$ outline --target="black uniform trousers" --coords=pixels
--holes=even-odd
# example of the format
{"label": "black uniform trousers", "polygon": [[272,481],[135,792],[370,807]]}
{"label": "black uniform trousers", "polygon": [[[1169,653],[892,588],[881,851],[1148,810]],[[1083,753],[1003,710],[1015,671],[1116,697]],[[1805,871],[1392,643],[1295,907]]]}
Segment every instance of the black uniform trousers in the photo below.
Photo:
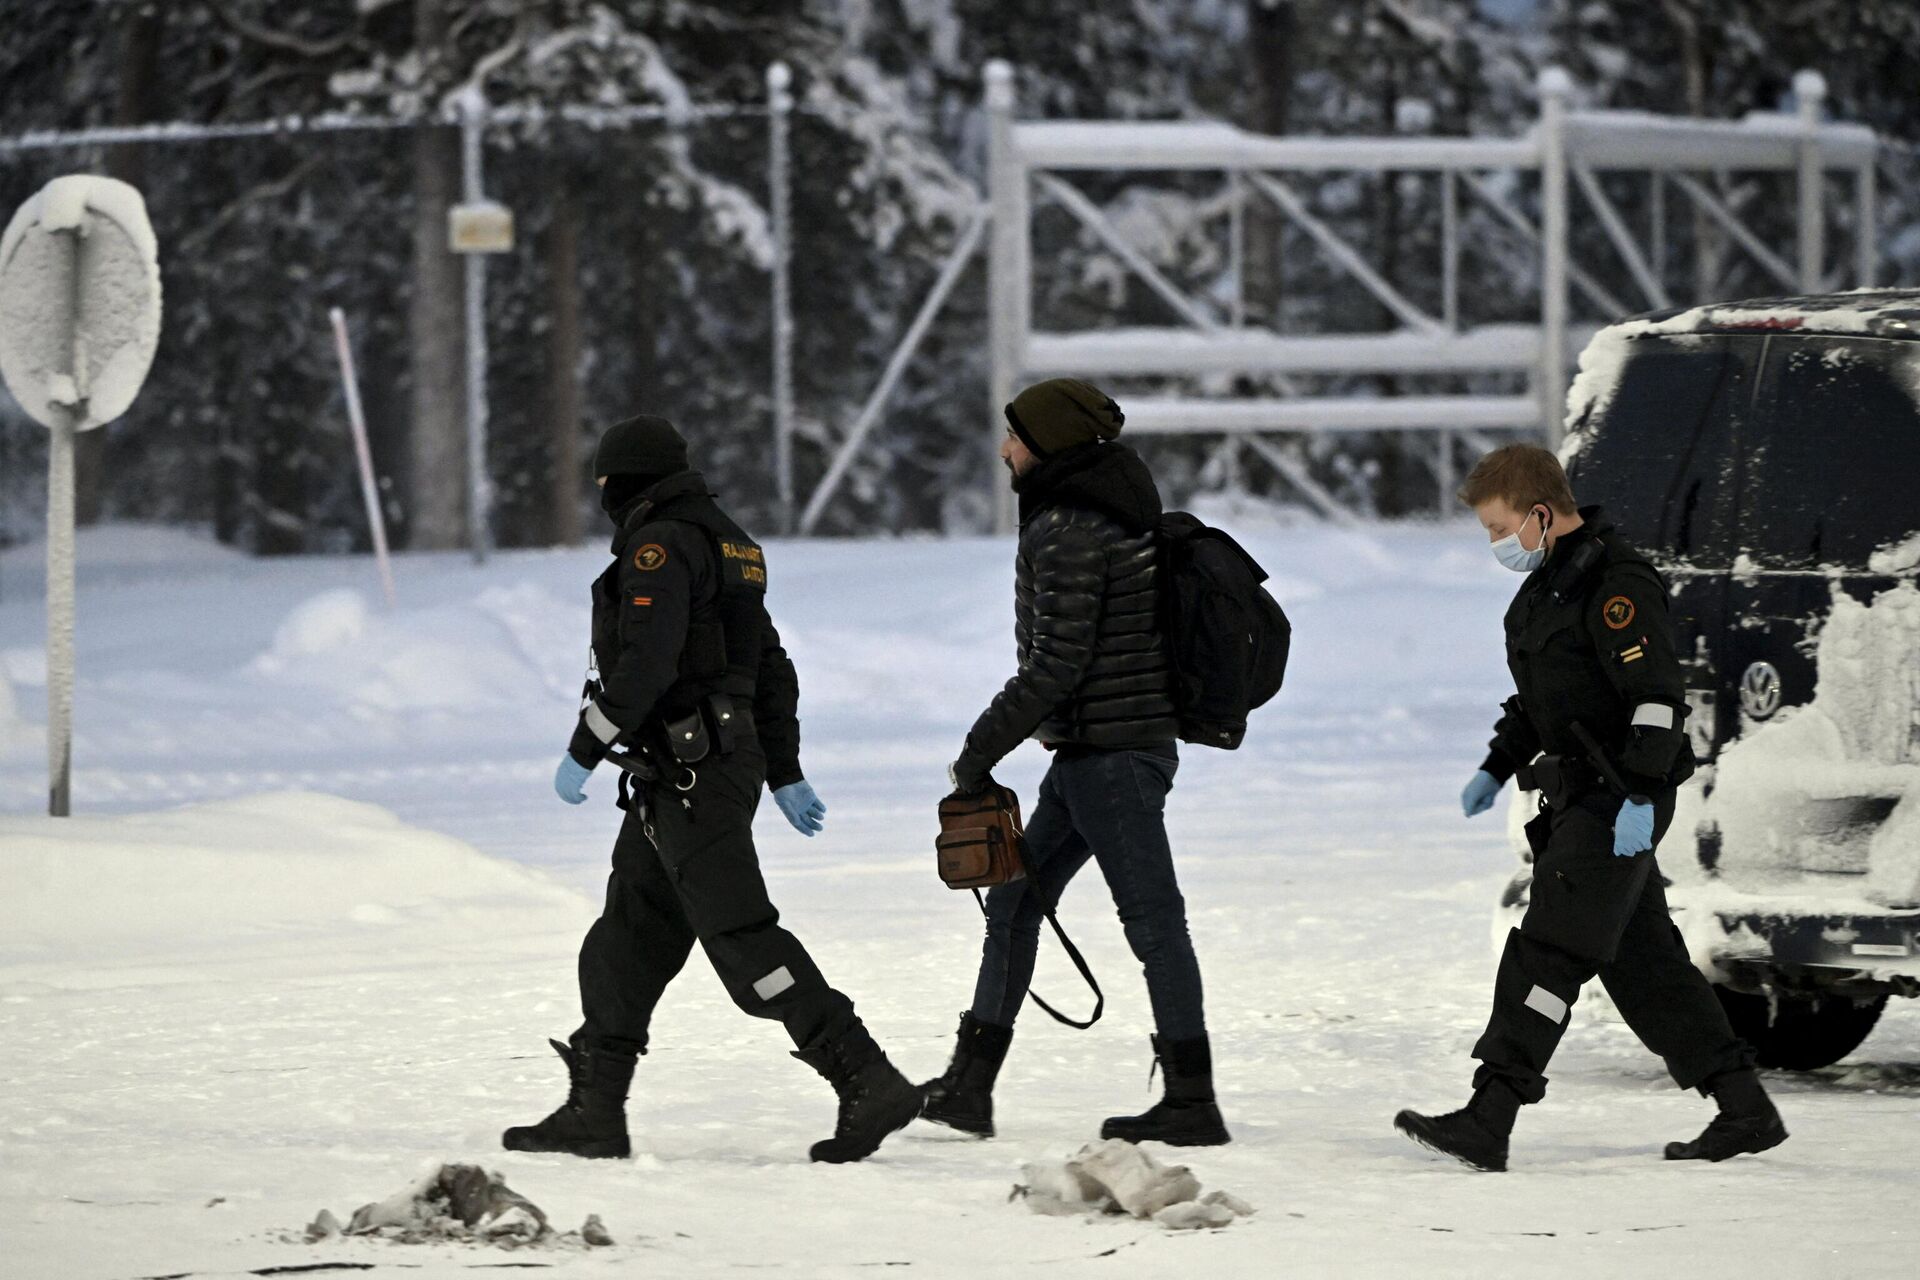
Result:
{"label": "black uniform trousers", "polygon": [[[1527,827],[1535,858],[1530,901],[1520,927],[1510,932],[1499,965],[1491,1018],[1472,1055],[1481,1061],[1474,1085],[1498,1078],[1529,1104],[1544,1097],[1547,1080],[1543,1073],[1562,1036],[1582,986],[1597,975],[1631,1030],[1661,1059],[1680,1088],[1697,1088],[1721,1072],[1753,1065],[1752,1051],[1734,1033],[1709,983],[1692,962],[1670,915],[1655,854],[1650,850],[1629,858],[1613,855],[1613,825],[1622,801],[1606,791],[1597,791],[1541,813]],[[1655,847],[1674,817],[1673,791],[1656,794]]]}
{"label": "black uniform trousers", "polygon": [[645,1053],[653,1010],[698,941],[737,1007],[753,1016],[780,1021],[798,1049],[835,1041],[859,1024],[849,999],[829,985],[800,942],[780,924],[758,864],[751,827],[765,773],[765,757],[751,739],[725,757],[706,760],[696,767],[697,782],[687,793],[663,781],[637,789],[616,843],[603,913],[586,935],[579,956],[579,979],[584,1020],[579,1034],[615,1052]]}

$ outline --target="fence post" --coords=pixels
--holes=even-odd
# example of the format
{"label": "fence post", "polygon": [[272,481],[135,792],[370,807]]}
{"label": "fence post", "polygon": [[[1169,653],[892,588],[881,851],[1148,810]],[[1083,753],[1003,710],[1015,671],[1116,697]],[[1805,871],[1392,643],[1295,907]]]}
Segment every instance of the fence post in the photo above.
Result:
{"label": "fence post", "polygon": [[1569,225],[1566,114],[1573,83],[1565,70],[1556,66],[1542,69],[1537,81],[1540,98],[1539,136],[1542,214],[1542,320],[1538,392],[1548,448],[1557,449],[1562,441],[1568,358],[1568,297]]}
{"label": "fence post", "polygon": [[1856,231],[1854,287],[1869,288],[1877,284],[1878,222],[1875,160],[1871,159],[1855,172]]}
{"label": "fence post", "polygon": [[[487,398],[486,253],[464,253],[465,291],[466,402],[469,539],[475,563],[484,563],[491,546],[491,489],[487,469],[488,402]],[[462,138],[462,200],[471,206],[484,200],[483,141],[487,112],[486,98],[476,86],[460,96],[458,103]]]}
{"label": "fence post", "polygon": [[1799,289],[1808,294],[1821,292],[1824,286],[1825,227],[1824,174],[1820,148],[1819,128],[1827,86],[1823,76],[1816,71],[1804,69],[1795,74],[1792,82],[1795,95],[1801,136],[1798,146],[1798,265]]}
{"label": "fence post", "polygon": [[793,396],[793,323],[790,274],[791,254],[791,173],[790,154],[791,72],[786,63],[775,61],[766,69],[769,115],[769,179],[773,248],[771,272],[773,403],[775,478],[779,529],[790,536],[796,528],[793,452],[794,409]]}
{"label": "fence post", "polygon": [[[1013,138],[1014,74],[1011,64],[997,58],[985,66],[985,103],[989,119],[989,148],[988,167],[991,232],[989,268],[989,311],[991,370],[988,417],[990,447],[996,450],[1005,429],[1001,410],[1012,398],[1027,334],[1026,221],[1026,169],[1016,152]],[[999,468],[991,465],[988,472],[994,493],[994,531],[1005,534],[1013,531],[1013,510],[1011,488],[998,482]]]}

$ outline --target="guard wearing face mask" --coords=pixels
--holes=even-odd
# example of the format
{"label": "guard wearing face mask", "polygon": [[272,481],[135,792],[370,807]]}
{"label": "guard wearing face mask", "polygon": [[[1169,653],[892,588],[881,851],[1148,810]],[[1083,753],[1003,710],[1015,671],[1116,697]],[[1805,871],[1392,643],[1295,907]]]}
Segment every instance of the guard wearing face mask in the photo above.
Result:
{"label": "guard wearing face mask", "polygon": [[1438,1117],[1402,1110],[1395,1126],[1420,1143],[1481,1170],[1504,1171],[1517,1108],[1543,1099],[1547,1067],[1585,982],[1598,976],[1629,1026],[1664,1062],[1677,1084],[1715,1097],[1720,1112],[1697,1139],[1667,1145],[1666,1158],[1720,1160],[1777,1146],[1788,1134],[1753,1068],[1752,1050],[1735,1036],[1708,982],[1691,961],[1669,913],[1654,850],[1673,817],[1675,791],[1696,765],[1685,729],[1685,684],[1667,614],[1667,591],[1655,567],[1617,534],[1599,507],[1578,508],[1555,455],[1532,444],[1494,450],[1476,466],[1459,493],[1492,537],[1494,555],[1508,568],[1528,574],[1505,617],[1506,652],[1518,694],[1505,702],[1487,758],[1461,795],[1468,818],[1487,811],[1509,777],[1541,795],[1542,810],[1526,826],[1534,867],[1530,901],[1520,927],[1510,932],[1498,969],[1492,1015],[1472,1054],[1480,1061],[1470,1103]]}
{"label": "guard wearing face mask", "polygon": [[512,1150],[623,1158],[630,1150],[624,1105],[637,1060],[648,1048],[652,1012],[698,942],[741,1011],[783,1023],[801,1058],[831,1083],[840,1100],[837,1132],[811,1149],[815,1161],[861,1160],[919,1113],[920,1094],[888,1061],[843,994],[829,985],[800,942],[779,924],[758,864],[751,826],[763,783],[793,827],[809,837],[822,829],[826,809],[800,772],[796,674],[766,609],[767,562],[760,546],[721,510],[700,474],[690,469],[685,441],[666,419],[642,416],[617,423],[604,433],[594,458],[604,506],[616,525],[612,563],[593,585],[593,650],[598,673],[554,782],[561,799],[577,805],[591,771],[618,751],[624,823],[615,845],[605,907],[579,951],[579,982],[584,1021],[566,1045],[554,1042],[572,1081],[567,1101],[538,1124],[507,1129],[502,1143]]}

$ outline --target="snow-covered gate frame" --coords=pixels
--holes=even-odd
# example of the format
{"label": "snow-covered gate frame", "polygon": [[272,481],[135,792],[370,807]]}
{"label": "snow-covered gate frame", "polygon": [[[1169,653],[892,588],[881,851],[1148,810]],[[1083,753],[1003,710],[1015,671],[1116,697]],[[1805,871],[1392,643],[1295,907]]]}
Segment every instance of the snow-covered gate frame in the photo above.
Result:
{"label": "snow-covered gate frame", "polygon": [[[1539,76],[1541,112],[1535,128],[1522,138],[1266,137],[1214,123],[1015,122],[1010,69],[988,68],[990,132],[992,436],[999,436],[998,411],[1023,379],[1044,373],[1098,376],[1268,375],[1284,394],[1278,398],[1128,397],[1126,405],[1131,432],[1224,435],[1222,457],[1231,463],[1244,444],[1331,519],[1346,518],[1337,501],[1268,435],[1394,430],[1437,434],[1429,461],[1444,501],[1454,485],[1455,444],[1487,445],[1474,428],[1535,430],[1557,445],[1572,341],[1590,327],[1571,318],[1571,287],[1606,319],[1676,304],[1665,285],[1666,189],[1678,190],[1785,289],[1812,293],[1840,287],[1847,269],[1827,270],[1828,173],[1852,177],[1853,283],[1874,283],[1876,136],[1864,126],[1821,122],[1824,79],[1809,71],[1795,77],[1798,115],[1753,114],[1737,122],[1571,109],[1572,81],[1556,67]],[[1222,171],[1230,187],[1232,296],[1242,296],[1246,194],[1262,196],[1401,323],[1387,332],[1294,334],[1244,326],[1238,312],[1224,320],[1172,282],[1115,228],[1094,202],[1058,174],[1073,171]],[[1405,296],[1315,212],[1289,179],[1355,173],[1437,173],[1441,198],[1441,309],[1433,315]],[[1037,199],[1053,200],[1089,230],[1185,322],[1185,327],[1043,332],[1032,328],[1031,223]],[[1461,325],[1460,296],[1461,187],[1539,252],[1539,323]],[[1519,395],[1303,396],[1290,374],[1432,375],[1476,372],[1519,374],[1529,387]],[[1771,171],[1796,175],[1794,260],[1770,248],[1700,176]],[[1645,301],[1631,307],[1605,287],[1570,235],[1575,186]],[[1650,248],[1644,249],[1602,186],[1601,174],[1642,173],[1651,181]],[[1499,172],[1537,174],[1540,213],[1537,223],[1487,176]],[[1012,515],[1004,494],[997,512],[1003,529]]]}

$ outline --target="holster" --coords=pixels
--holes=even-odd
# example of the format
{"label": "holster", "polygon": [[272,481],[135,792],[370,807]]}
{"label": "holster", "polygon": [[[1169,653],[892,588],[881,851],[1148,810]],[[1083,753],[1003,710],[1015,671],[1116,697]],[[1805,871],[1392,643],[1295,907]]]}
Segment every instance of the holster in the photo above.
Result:
{"label": "holster", "polygon": [[939,803],[940,831],[935,840],[938,875],[949,888],[974,889],[1009,883],[1025,877],[1024,833],[1018,798],[1012,789],[996,785],[977,795],[952,794]]}

